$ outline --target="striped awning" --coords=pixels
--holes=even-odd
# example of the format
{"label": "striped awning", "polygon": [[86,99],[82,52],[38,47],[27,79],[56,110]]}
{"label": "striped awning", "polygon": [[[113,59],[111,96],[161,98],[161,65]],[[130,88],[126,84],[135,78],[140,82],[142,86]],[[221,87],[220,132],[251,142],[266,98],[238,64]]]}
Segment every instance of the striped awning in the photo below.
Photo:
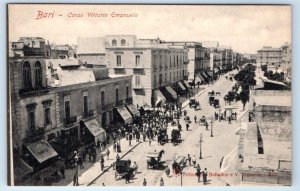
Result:
{"label": "striped awning", "polygon": [[170,94],[172,95],[173,99],[177,99],[177,94],[173,89],[172,87],[168,86],[166,86],[166,89],[169,93]]}
{"label": "striped awning", "polygon": [[58,156],[57,152],[54,150],[46,140],[42,140],[35,142],[27,146],[27,148],[29,151],[33,156],[39,163],[42,163],[47,160],[53,157]]}
{"label": "striped awning", "polygon": [[195,74],[195,83],[201,83],[202,81],[197,74],[196,76]]}
{"label": "striped awning", "polygon": [[218,73],[219,71],[219,69],[218,68],[214,68],[214,73]]}
{"label": "striped awning", "polygon": [[187,81],[183,81],[183,83],[189,90],[191,87],[188,83]]}
{"label": "striped awning", "polygon": [[160,90],[155,90],[154,92],[154,96],[156,105],[160,102],[165,102],[166,100],[165,96],[164,96]]}
{"label": "striped awning", "polygon": [[181,90],[183,91],[187,90],[186,89],[182,83],[180,82],[178,82],[178,84]]}

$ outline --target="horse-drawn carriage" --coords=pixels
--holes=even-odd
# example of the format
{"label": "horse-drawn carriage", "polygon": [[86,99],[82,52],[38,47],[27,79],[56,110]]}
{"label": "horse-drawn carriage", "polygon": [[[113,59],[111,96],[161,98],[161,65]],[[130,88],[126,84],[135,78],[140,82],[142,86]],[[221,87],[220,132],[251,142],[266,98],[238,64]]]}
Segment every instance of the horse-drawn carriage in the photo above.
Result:
{"label": "horse-drawn carriage", "polygon": [[161,128],[158,133],[158,139],[161,141],[158,141],[162,144],[169,142],[168,141],[167,129],[165,128]]}
{"label": "horse-drawn carriage", "polygon": [[203,125],[206,126],[204,125],[208,122],[207,121],[205,116],[202,116],[199,120],[199,124],[202,125]]}
{"label": "horse-drawn carriage", "polygon": [[219,97],[215,97],[213,101],[213,105],[215,108],[219,108],[220,104]]}
{"label": "horse-drawn carriage", "polygon": [[163,165],[165,162],[166,161],[161,161],[162,155],[163,153],[164,155],[164,150],[161,150],[159,153],[155,152],[151,153],[149,152],[147,156],[149,159],[147,161],[147,169],[151,168],[154,169],[160,169]]}
{"label": "horse-drawn carriage", "polygon": [[195,107],[196,103],[197,103],[195,98],[191,98],[189,101],[189,106],[190,108]]}
{"label": "horse-drawn carriage", "polygon": [[171,133],[171,141],[174,145],[180,143],[181,141],[181,134],[179,129],[173,129]]}
{"label": "horse-drawn carriage", "polygon": [[135,176],[137,168],[133,168],[129,165],[131,165],[131,161],[129,160],[120,160],[118,161],[114,164],[114,169],[116,170],[115,173],[115,179],[118,180],[124,178],[133,179],[134,175]]}
{"label": "horse-drawn carriage", "polygon": [[180,172],[186,165],[187,161],[186,157],[182,156],[177,156],[179,157],[176,157],[172,165],[172,167],[175,173],[176,174],[180,173]]}

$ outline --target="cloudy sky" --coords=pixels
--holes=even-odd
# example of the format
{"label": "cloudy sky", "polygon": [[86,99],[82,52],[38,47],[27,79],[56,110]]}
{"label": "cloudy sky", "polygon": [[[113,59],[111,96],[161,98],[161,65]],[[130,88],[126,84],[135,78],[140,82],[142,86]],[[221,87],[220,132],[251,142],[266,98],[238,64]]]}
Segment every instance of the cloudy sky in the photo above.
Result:
{"label": "cloudy sky", "polygon": [[[291,42],[291,7],[287,6],[197,6],[160,5],[160,6],[149,5],[145,6],[112,5],[9,5],[9,41],[13,41],[22,36],[39,36],[57,44],[77,44],[77,37],[98,37],[111,34],[135,34],[139,38],[155,38],[159,37],[163,40],[184,41],[219,41],[220,44],[231,46],[233,50],[243,53],[256,53],[257,49],[265,45],[276,47],[280,46],[285,42]],[[137,17],[125,18],[119,18],[113,17],[112,13],[119,14],[133,14]],[[39,11],[46,13],[55,13],[48,18],[37,19]],[[107,17],[100,17],[94,18],[88,17],[88,13],[107,14]],[[68,17],[72,14],[76,14],[81,17]]]}

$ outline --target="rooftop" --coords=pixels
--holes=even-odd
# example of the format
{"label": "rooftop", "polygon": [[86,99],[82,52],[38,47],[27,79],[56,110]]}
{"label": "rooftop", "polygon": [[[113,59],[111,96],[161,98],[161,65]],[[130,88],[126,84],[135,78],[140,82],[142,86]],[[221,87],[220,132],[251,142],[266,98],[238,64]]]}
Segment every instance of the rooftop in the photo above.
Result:
{"label": "rooftop", "polygon": [[77,40],[78,47],[77,48],[77,54],[105,54],[105,49],[107,42],[105,38],[101,37],[87,38],[79,37]]}

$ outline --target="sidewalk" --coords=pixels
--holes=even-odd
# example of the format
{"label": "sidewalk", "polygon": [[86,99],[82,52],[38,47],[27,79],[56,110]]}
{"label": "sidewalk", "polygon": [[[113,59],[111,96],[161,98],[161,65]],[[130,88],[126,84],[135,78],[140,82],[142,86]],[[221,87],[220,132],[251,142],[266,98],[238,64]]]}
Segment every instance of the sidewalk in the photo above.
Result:
{"label": "sidewalk", "polygon": [[[138,146],[141,142],[136,142],[136,140],[132,140],[131,142],[132,146],[129,146],[129,141],[124,138],[120,140],[121,150],[123,152],[117,153],[118,152],[113,152],[113,145],[107,147],[110,151],[109,160],[107,160],[105,152],[107,150],[105,150],[101,152],[97,152],[97,159],[95,163],[84,162],[84,165],[85,169],[78,169],[79,171],[79,185],[82,186],[86,186],[88,185],[98,178],[109,169],[113,166],[112,165],[116,160],[116,156],[118,153],[121,159],[133,149]],[[67,178],[57,183],[53,184],[53,186],[61,186],[65,185],[69,186],[73,186],[73,176],[75,172],[76,169],[67,169],[65,173]],[[99,159],[100,160],[100,155],[104,156],[104,171],[101,171]]]}

